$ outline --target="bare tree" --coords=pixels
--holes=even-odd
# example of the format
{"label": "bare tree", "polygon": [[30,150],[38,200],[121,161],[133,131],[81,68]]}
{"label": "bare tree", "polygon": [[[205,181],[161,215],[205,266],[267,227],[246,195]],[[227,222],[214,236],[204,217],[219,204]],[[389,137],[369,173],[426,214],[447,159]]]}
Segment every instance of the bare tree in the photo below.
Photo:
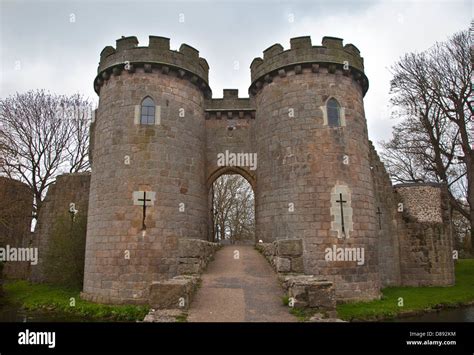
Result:
{"label": "bare tree", "polygon": [[251,185],[240,175],[235,174],[231,175],[223,175],[216,180],[213,185],[213,205],[215,229],[218,239],[230,239],[232,243],[238,240],[253,240],[255,232],[254,197],[253,191]]}
{"label": "bare tree", "polygon": [[395,126],[392,139],[382,143],[384,150],[381,155],[393,179],[398,182],[433,181],[446,183],[449,189],[451,207],[469,221],[473,234],[474,214],[474,155],[472,147],[473,137],[470,101],[472,93],[471,83],[472,67],[470,51],[472,42],[468,31],[462,31],[452,36],[448,41],[436,44],[428,50],[421,53],[410,53],[401,58],[392,68],[393,78],[391,82],[391,101],[397,110],[396,115],[404,120]]}
{"label": "bare tree", "polygon": [[70,96],[52,94],[43,90],[37,90],[24,93],[18,93],[5,99],[0,99],[0,175],[26,182],[34,195],[34,206],[33,217],[37,217],[47,190],[58,174],[86,171],[89,167],[88,155],[89,139],[89,126],[91,118],[91,103],[78,94]]}

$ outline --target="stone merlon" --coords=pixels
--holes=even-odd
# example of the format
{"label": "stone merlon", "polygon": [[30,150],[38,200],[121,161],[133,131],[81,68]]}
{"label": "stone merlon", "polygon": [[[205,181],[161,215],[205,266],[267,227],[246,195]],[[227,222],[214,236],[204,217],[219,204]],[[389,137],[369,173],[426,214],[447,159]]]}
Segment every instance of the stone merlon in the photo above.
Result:
{"label": "stone merlon", "polygon": [[313,71],[321,67],[329,67],[331,72],[339,69],[353,76],[361,84],[364,94],[368,89],[368,81],[364,73],[363,59],[360,55],[360,51],[354,45],[350,44],[343,45],[343,39],[332,37],[323,37],[322,42],[322,46],[313,46],[309,36],[303,36],[290,39],[290,49],[284,50],[281,44],[275,44],[263,51],[263,58],[255,58],[250,65],[252,85],[249,90],[251,94],[254,88],[260,86],[258,82],[271,80],[271,76],[277,74],[279,70],[294,70],[297,65],[297,72],[300,73],[302,67],[312,68]]}
{"label": "stone merlon", "polygon": [[205,104],[206,118],[214,117],[220,113],[228,112],[233,112],[237,117],[242,118],[248,117],[255,118],[255,109],[256,111],[254,100],[251,98],[238,98],[238,89],[223,89],[223,98],[215,98],[206,100]]}
{"label": "stone merlon", "polygon": [[148,47],[138,46],[138,39],[134,36],[130,37],[122,37],[116,41],[116,48],[109,46],[105,47],[101,53],[97,76],[94,82],[95,91],[99,93],[103,80],[107,80],[111,74],[120,75],[123,70],[127,70],[133,72],[136,68],[145,67],[145,70],[151,70],[155,69],[167,73],[171,70],[179,71],[180,77],[186,77],[198,85],[206,92],[207,96],[211,95],[208,80],[209,65],[205,59],[199,57],[199,51],[185,43],[180,46],[178,51],[170,50],[169,38],[154,36],[149,36],[149,43]]}
{"label": "stone merlon", "polygon": [[[368,81],[364,73],[363,59],[360,55],[360,51],[352,44],[343,45],[343,39],[332,37],[323,37],[321,46],[313,46],[309,36],[290,38],[290,49],[285,50],[281,44],[274,44],[263,51],[263,58],[255,58],[250,65],[251,75],[250,95],[252,96],[266,83],[272,82],[272,78],[277,75],[284,77],[289,70],[299,74],[306,70],[317,72],[322,68],[327,68],[330,73],[340,72],[352,77],[361,85],[364,95],[368,89]],[[95,91],[99,93],[101,85],[113,75],[119,75],[125,70],[133,73],[136,69],[141,68],[146,72],[159,71],[166,74],[170,73],[191,81],[203,90],[206,98],[210,99],[212,95],[208,80],[209,66],[204,58],[199,57],[199,51],[188,44],[181,44],[178,51],[170,49],[170,39],[158,36],[149,36],[149,43],[148,47],[138,46],[139,42],[136,36],[121,37],[116,42],[116,48],[107,45],[101,53],[97,76],[94,82]],[[226,98],[238,99],[225,91]]]}

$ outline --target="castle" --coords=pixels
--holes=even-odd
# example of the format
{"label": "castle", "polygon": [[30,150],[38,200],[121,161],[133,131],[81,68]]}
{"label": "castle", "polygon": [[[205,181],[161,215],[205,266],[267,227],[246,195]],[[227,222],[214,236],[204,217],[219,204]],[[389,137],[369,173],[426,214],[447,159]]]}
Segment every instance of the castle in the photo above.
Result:
{"label": "castle", "polygon": [[[389,285],[450,285],[454,284],[453,247],[445,185],[417,184],[393,186],[368,136],[363,99],[370,85],[364,71],[364,62],[357,47],[338,38],[324,36],[321,46],[313,46],[310,37],[291,38],[289,50],[277,43],[265,50],[262,58],[255,58],[250,65],[251,79],[248,98],[239,98],[237,90],[225,89],[221,100],[213,98],[208,80],[209,65],[196,49],[183,43],[177,51],[171,50],[168,38],[150,36],[148,47],[138,46],[137,37],[123,37],[116,42],[116,47],[107,46],[102,50],[94,89],[100,98],[91,129],[92,176],[64,176],[57,180],[68,190],[65,194],[48,195],[44,205],[45,215],[55,215],[47,210],[75,202],[88,217],[83,298],[108,303],[143,303],[147,300],[150,284],[154,281],[165,280],[183,273],[182,241],[212,240],[211,184],[222,174],[238,173],[248,180],[255,192],[256,238],[265,243],[284,240],[297,243],[301,249],[297,257],[275,256],[276,269],[281,272],[296,272],[323,277],[334,282],[337,300],[366,300],[380,297],[380,288]],[[248,158],[255,158],[254,165],[243,155],[239,163],[222,163],[222,154],[248,154]],[[344,259],[356,250],[363,259]],[[40,245],[46,245],[47,233],[39,234]]]}

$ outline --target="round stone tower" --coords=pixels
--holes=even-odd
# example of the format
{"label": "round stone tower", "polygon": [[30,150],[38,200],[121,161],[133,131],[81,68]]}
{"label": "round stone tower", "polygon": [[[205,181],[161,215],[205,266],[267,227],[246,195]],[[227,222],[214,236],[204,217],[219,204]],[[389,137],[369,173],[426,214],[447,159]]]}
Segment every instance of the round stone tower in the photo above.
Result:
{"label": "round stone tower", "polygon": [[177,240],[181,237],[202,238],[206,236],[207,220],[207,192],[205,184],[205,156],[204,98],[211,96],[208,80],[208,65],[205,59],[199,57],[199,51],[183,43],[178,51],[170,50],[168,38],[150,36],[148,47],[138,47],[137,37],[123,37],[116,42],[116,48],[107,45],[101,53],[98,74],[94,81],[94,88],[100,98],[91,132],[92,156],[93,160],[90,193],[83,297],[95,301],[113,303],[140,303],[146,300],[150,282],[176,276]]}
{"label": "round stone tower", "polygon": [[377,220],[370,166],[367,126],[364,112],[363,97],[368,89],[368,81],[364,73],[363,60],[358,49],[352,44],[344,45],[340,38],[324,37],[321,46],[312,46],[310,37],[291,38],[291,49],[285,51],[280,44],[275,44],[263,52],[263,59],[255,58],[251,65],[251,84],[249,92],[256,102],[255,137],[254,142],[258,158],[256,201],[257,236],[265,242],[286,239],[303,238],[304,272],[334,281],[337,299],[371,299],[379,296],[379,279],[377,271],[377,251],[376,234]]}

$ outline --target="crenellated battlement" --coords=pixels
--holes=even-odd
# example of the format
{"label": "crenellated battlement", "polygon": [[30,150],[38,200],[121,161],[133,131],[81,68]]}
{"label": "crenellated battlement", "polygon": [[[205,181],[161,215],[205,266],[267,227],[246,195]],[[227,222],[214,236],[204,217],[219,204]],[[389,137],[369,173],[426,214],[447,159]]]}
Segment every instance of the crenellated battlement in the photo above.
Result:
{"label": "crenellated battlement", "polygon": [[256,111],[255,104],[252,98],[238,98],[238,89],[223,89],[223,98],[215,99],[207,99],[205,103],[205,115],[206,119],[224,119],[222,118],[232,119],[236,118],[241,119],[255,119],[255,113]]}
{"label": "crenellated battlement", "polygon": [[146,72],[158,71],[164,74],[172,74],[184,79],[188,79],[202,89],[207,97],[211,97],[211,91],[209,87],[208,80],[209,65],[204,58],[199,57],[199,51],[192,47],[186,44],[182,44],[178,51],[170,49],[170,38],[155,36],[149,36],[149,45],[140,47],[137,37],[131,36],[119,38],[116,42],[116,47],[106,46],[101,52],[98,70],[98,74],[94,81],[94,89],[98,94],[104,81],[109,79],[111,75],[119,76],[124,70],[133,73],[138,68],[142,68]]}
{"label": "crenellated battlement", "polygon": [[313,72],[318,72],[322,69],[326,70],[330,73],[335,73],[339,71],[346,76],[350,75],[361,84],[364,95],[368,88],[368,81],[364,73],[364,68],[363,59],[360,55],[360,51],[352,44],[343,45],[343,39],[332,37],[323,37],[321,46],[313,46],[309,36],[290,38],[290,49],[285,50],[281,44],[275,44],[263,51],[263,59],[258,57],[253,60],[250,67],[251,71],[251,79],[252,83],[249,89],[249,93],[253,95],[266,83],[270,83],[273,77],[277,76],[284,77],[288,71],[292,71],[296,74],[301,74],[305,68],[309,68]]}

